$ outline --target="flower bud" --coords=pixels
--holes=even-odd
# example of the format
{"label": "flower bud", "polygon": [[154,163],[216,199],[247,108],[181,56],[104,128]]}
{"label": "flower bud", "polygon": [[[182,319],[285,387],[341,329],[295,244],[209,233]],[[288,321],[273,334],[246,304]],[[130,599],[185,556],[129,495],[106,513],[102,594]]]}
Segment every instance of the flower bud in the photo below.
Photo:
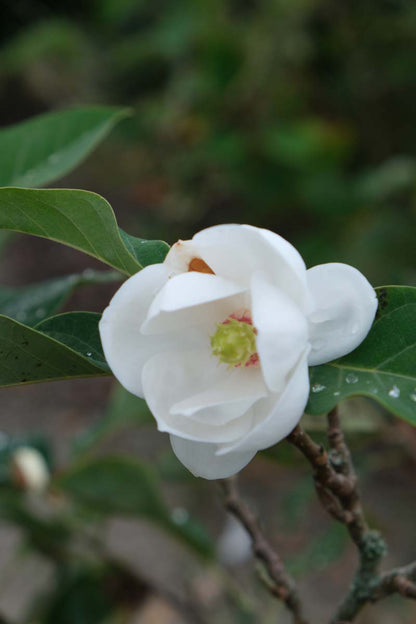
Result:
{"label": "flower bud", "polygon": [[49,484],[50,476],[49,470],[43,455],[36,449],[32,447],[27,447],[21,446],[12,454],[11,461],[11,469],[13,482],[19,487],[28,491],[41,492],[45,490]]}

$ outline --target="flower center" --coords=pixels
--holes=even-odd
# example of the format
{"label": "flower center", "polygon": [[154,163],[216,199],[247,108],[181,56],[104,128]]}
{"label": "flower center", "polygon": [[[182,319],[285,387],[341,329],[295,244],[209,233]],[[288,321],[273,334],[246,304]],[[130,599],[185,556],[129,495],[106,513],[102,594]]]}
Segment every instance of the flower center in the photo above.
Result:
{"label": "flower center", "polygon": [[218,357],[219,361],[229,365],[229,368],[243,366],[247,367],[257,365],[259,361],[259,359],[256,349],[256,335],[257,331],[252,323],[251,317],[245,311],[242,315],[232,314],[223,323],[218,323],[216,332],[210,337],[212,352],[214,356]]}

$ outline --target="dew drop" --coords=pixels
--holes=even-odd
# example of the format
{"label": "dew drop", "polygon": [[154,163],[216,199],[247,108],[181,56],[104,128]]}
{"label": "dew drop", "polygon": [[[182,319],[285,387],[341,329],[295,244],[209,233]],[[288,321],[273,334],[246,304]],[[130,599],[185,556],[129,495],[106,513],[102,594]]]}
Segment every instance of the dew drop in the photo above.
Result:
{"label": "dew drop", "polygon": [[339,396],[341,394],[340,391],[337,391],[332,394],[335,396]]}
{"label": "dew drop", "polygon": [[92,351],[91,353],[90,351],[86,353],[87,358],[88,357],[91,357],[92,355]]}
{"label": "dew drop", "polygon": [[313,393],[318,393],[324,390],[325,390],[326,387],[323,385],[319,383],[314,383],[316,384],[313,384],[311,389]]}
{"label": "dew drop", "polygon": [[393,398],[399,398],[400,396],[400,389],[395,385],[393,385],[393,386],[388,393],[389,396]]}
{"label": "dew drop", "polygon": [[410,395],[410,399],[415,402],[416,402],[416,390],[414,393],[413,391]]}
{"label": "dew drop", "polygon": [[347,375],[345,381],[349,384],[354,384],[358,382],[358,377],[353,373],[351,373]]}
{"label": "dew drop", "polygon": [[181,507],[178,507],[173,509],[171,513],[171,517],[173,522],[178,525],[182,525],[186,523],[189,519],[189,514],[187,510],[186,509]]}

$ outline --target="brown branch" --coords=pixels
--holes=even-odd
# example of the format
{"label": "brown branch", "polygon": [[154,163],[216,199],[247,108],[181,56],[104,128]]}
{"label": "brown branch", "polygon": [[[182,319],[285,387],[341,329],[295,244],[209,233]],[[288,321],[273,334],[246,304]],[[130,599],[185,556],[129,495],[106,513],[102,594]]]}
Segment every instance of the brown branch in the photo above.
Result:
{"label": "brown branch", "polygon": [[367,601],[371,600],[374,581],[378,576],[378,568],[386,550],[384,540],[378,532],[369,529],[361,504],[357,483],[357,478],[352,459],[341,428],[338,412],[336,408],[328,414],[328,439],[330,450],[329,455],[323,447],[316,444],[302,428],[298,425],[286,439],[302,452],[312,466],[317,494],[323,506],[330,515],[345,525],[359,552],[359,565],[349,592],[337,611],[332,623],[351,622]]}
{"label": "brown branch", "polygon": [[230,478],[219,481],[224,494],[224,502],[226,509],[236,517],[244,527],[251,538],[253,552],[258,560],[264,564],[269,577],[266,586],[271,593],[284,602],[293,615],[293,624],[308,624],[302,614],[301,605],[294,580],[286,571],[281,559],[262,532],[257,517],[240,497],[235,476]]}
{"label": "brown branch", "polygon": [[416,599],[416,561],[406,566],[394,569],[381,575],[374,586],[372,596],[372,601],[376,601],[384,598],[390,595],[397,593],[407,598]]}

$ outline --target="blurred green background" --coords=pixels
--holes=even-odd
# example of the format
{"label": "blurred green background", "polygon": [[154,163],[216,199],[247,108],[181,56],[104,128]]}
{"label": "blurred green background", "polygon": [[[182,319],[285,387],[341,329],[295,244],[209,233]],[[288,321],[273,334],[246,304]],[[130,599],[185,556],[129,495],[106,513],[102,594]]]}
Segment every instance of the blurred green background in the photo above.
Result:
{"label": "blurred green background", "polygon": [[411,0],[180,0],[89,0],[68,2],[19,0],[2,3],[0,74],[2,123],[14,122],[37,112],[83,103],[130,104],[136,116],[119,131],[116,159],[113,146],[89,163],[96,173],[89,186],[118,194],[134,208],[130,226],[142,234],[156,233],[171,242],[191,235],[201,227],[222,222],[247,222],[276,230],[299,247],[309,265],[336,260],[358,265],[374,283],[414,283],[415,170],[416,125],[413,118],[416,92],[416,4]]}
{"label": "blurred green background", "polygon": [[[2,0],[0,28],[0,125],[8,125],[45,111],[90,104],[129,105],[133,112],[80,168],[59,184],[97,191],[111,202],[122,228],[144,238],[185,239],[203,227],[226,222],[245,222],[275,230],[298,247],[308,266],[333,260],[356,265],[374,284],[415,284],[416,146],[416,3],[412,0],[240,0]],[[251,600],[248,606],[229,578],[225,581],[213,564],[198,566],[162,536],[148,536],[149,528],[116,518],[104,534],[98,509],[61,510],[59,496],[39,512],[17,500],[3,502],[7,523],[0,533],[1,577],[8,580],[0,594],[0,609],[7,623],[78,624],[142,624],[184,622],[275,622],[286,624],[285,615],[252,579],[250,561],[241,567],[239,582]],[[213,485],[188,478],[171,457],[166,440],[136,406],[131,411],[118,389],[106,407],[111,385],[105,380],[48,384],[2,391],[1,427],[10,434],[2,461],[7,462],[12,448],[31,430],[42,437],[22,440],[55,455],[54,471],[70,465],[77,453],[101,443],[99,454],[115,450],[136,456],[156,467],[164,496],[179,519],[191,510],[216,542],[225,521]],[[354,567],[354,552],[313,501],[313,489],[301,461],[278,450],[273,463],[260,458],[244,472],[244,485],[255,507],[265,515],[267,528],[297,575],[317,621],[324,621],[331,605],[342,594]],[[413,531],[416,507],[410,496],[416,460],[416,438],[408,425],[393,421],[370,402],[346,401],[342,413],[353,422],[351,440],[362,474],[371,519],[391,541],[391,563],[405,563],[416,555]],[[15,237],[2,252],[1,282],[16,286],[80,270],[94,263],[76,253],[44,241]],[[407,605],[393,600],[365,613],[359,621],[364,624],[412,624],[416,615]],[[86,288],[72,297],[70,308],[103,310],[115,286]],[[24,543],[24,564],[16,560],[10,546]],[[92,535],[93,555],[81,558],[79,551]],[[71,551],[56,549],[71,534]],[[136,427],[135,433],[115,432],[127,425]],[[114,414],[127,414],[121,426]]]}

